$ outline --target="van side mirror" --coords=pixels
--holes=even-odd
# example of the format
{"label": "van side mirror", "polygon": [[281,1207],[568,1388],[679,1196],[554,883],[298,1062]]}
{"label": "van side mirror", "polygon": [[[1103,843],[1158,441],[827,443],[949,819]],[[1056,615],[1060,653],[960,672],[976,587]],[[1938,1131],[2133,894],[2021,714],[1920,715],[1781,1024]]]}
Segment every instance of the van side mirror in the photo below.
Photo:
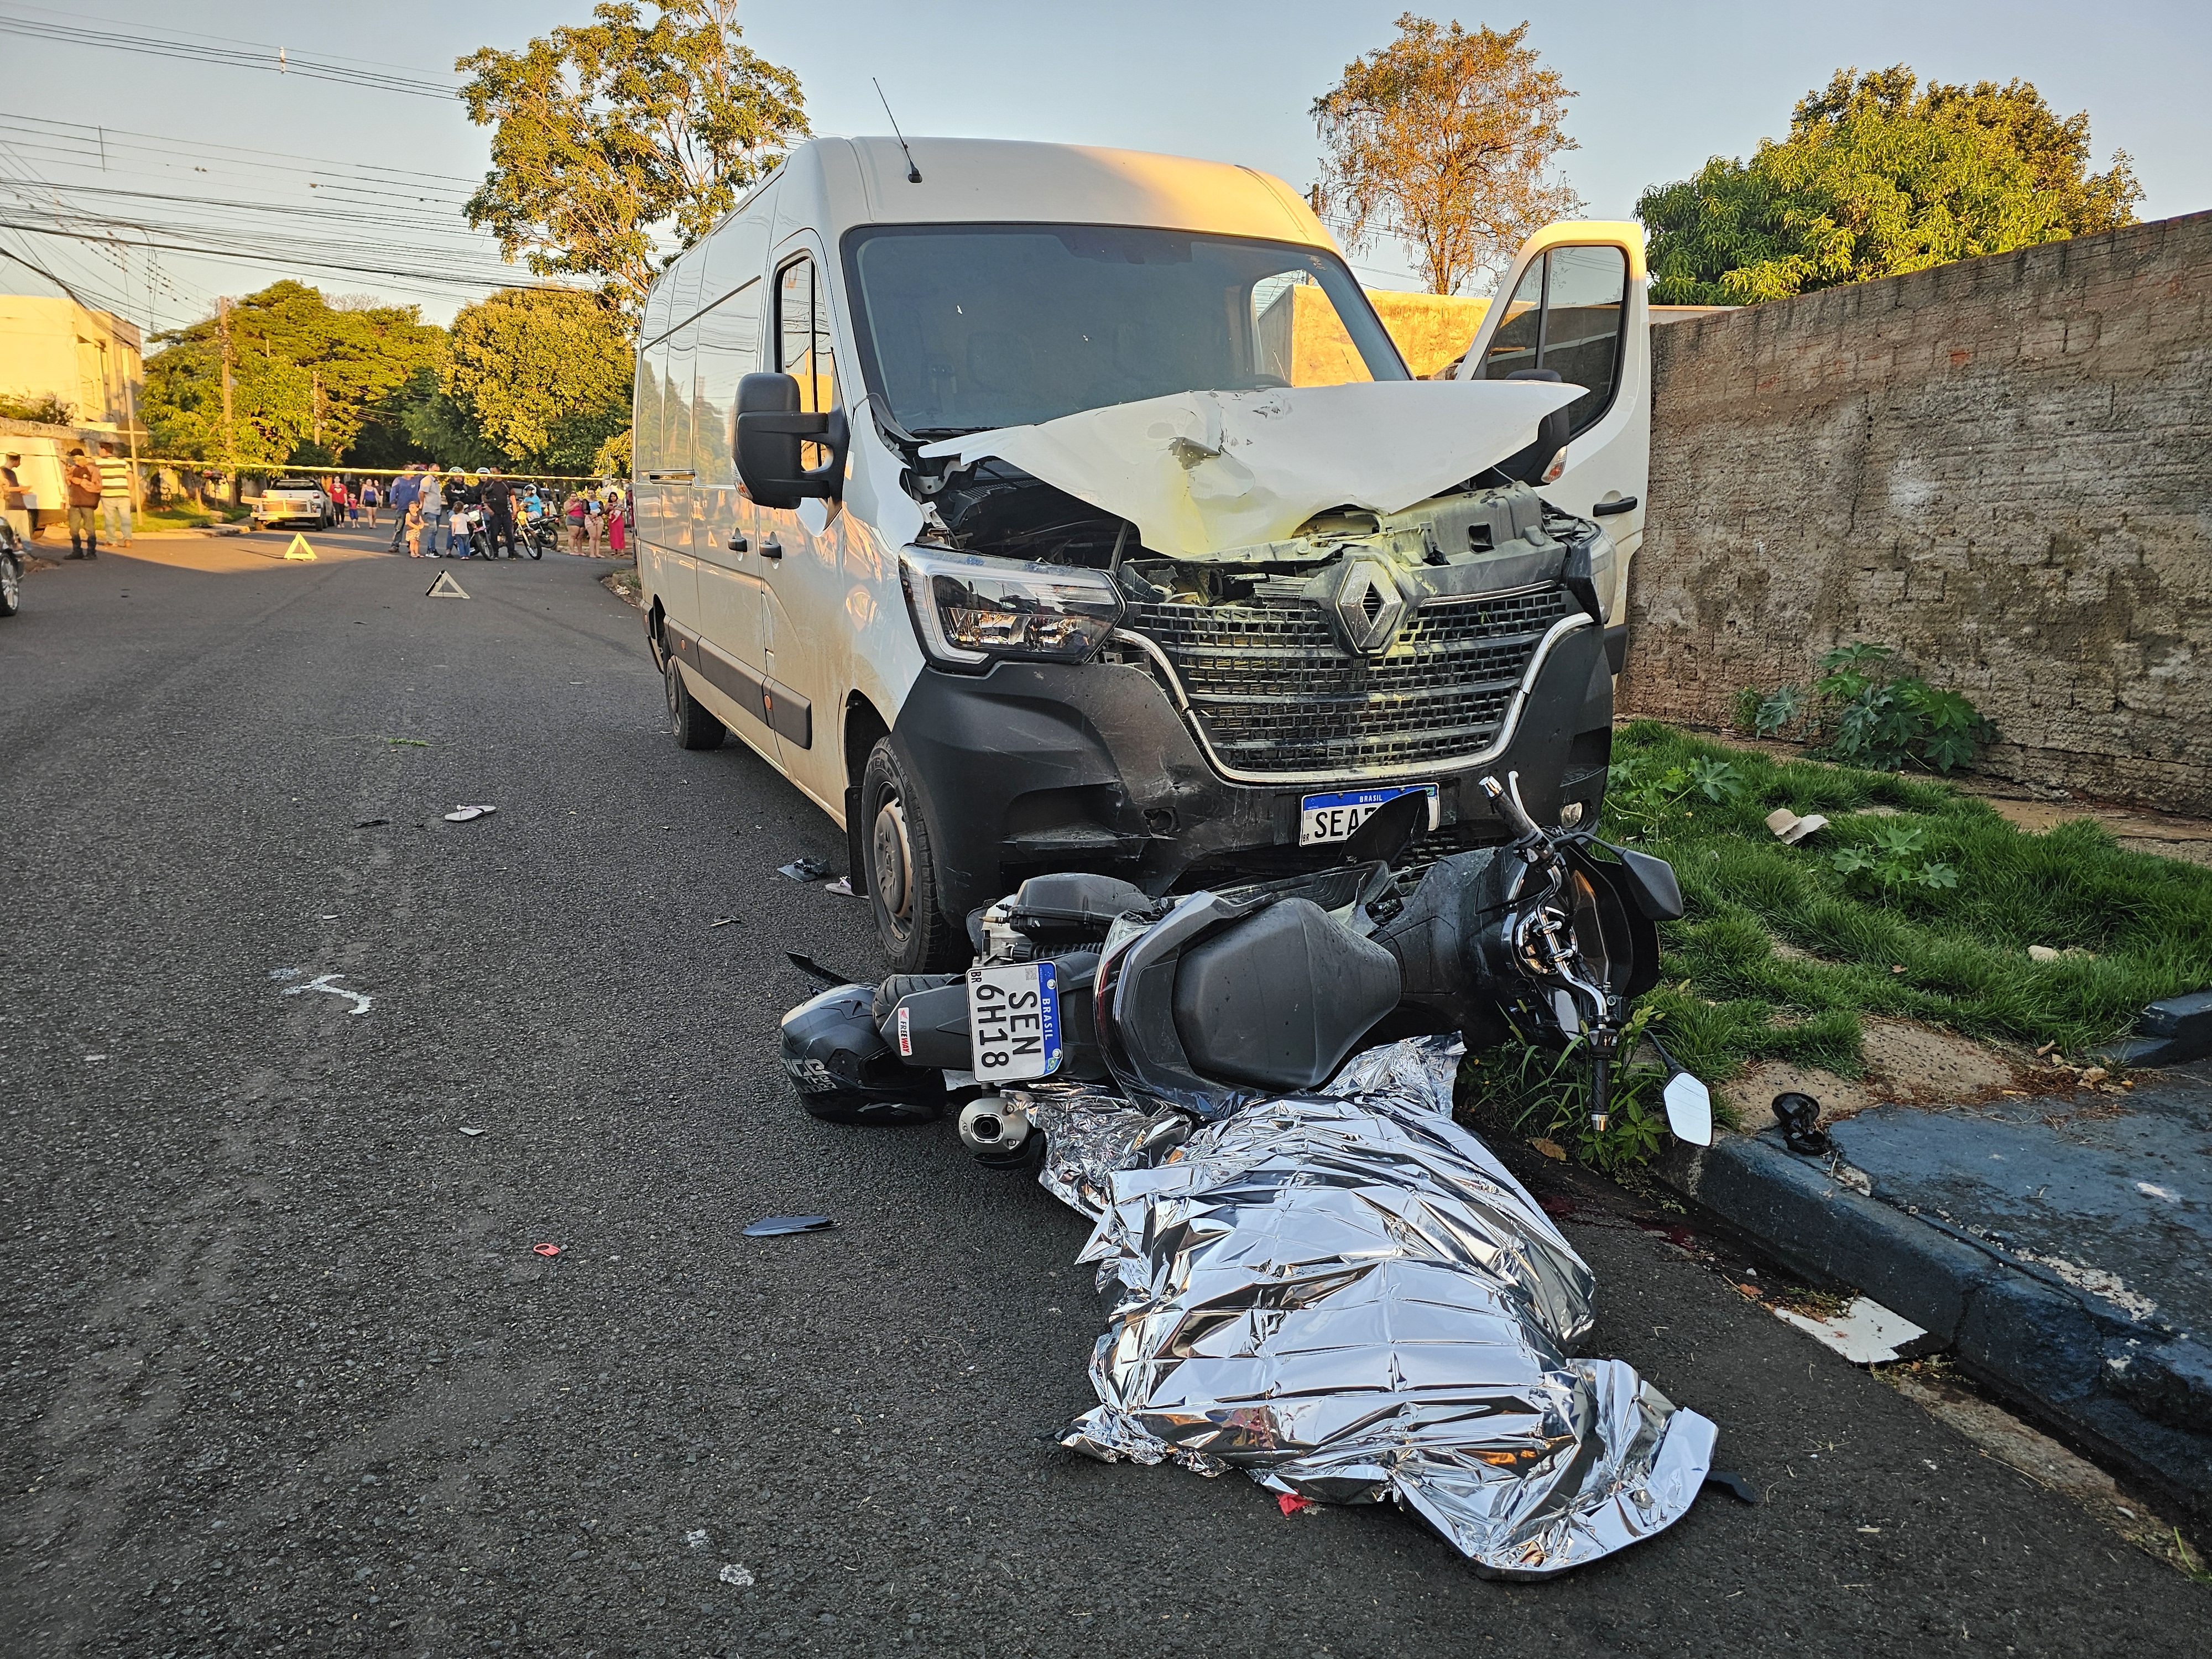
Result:
{"label": "van side mirror", "polygon": [[[741,377],[737,392],[733,452],[738,477],[757,504],[771,508],[794,509],[805,497],[837,498],[840,495],[850,430],[842,409],[823,413],[801,413],[799,386],[794,377],[784,374],[757,373]],[[830,451],[828,462],[818,469],[805,469],[801,463],[801,442],[810,440],[822,444]]]}

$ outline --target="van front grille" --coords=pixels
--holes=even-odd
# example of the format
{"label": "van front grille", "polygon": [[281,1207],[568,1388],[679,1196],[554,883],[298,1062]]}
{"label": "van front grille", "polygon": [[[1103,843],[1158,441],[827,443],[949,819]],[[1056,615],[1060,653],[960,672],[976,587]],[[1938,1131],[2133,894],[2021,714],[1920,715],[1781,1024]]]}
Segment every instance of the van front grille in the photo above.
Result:
{"label": "van front grille", "polygon": [[1127,624],[1152,641],[1171,665],[1203,734],[1221,765],[1235,772],[1263,775],[1340,772],[1346,775],[1428,764],[1441,768],[1471,758],[1496,743],[1513,697],[1543,635],[1576,606],[1564,588],[1554,587],[1502,596],[1432,601],[1411,615],[1387,653],[1371,658],[1344,648],[1322,608],[1308,603],[1213,605],[1144,603],[1133,607]]}

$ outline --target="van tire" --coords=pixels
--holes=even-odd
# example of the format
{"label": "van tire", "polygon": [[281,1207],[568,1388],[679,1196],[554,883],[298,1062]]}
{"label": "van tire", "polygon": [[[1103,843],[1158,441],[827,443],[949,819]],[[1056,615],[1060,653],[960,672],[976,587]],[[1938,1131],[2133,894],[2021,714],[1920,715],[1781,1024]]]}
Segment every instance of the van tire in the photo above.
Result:
{"label": "van tire", "polygon": [[867,849],[870,902],[880,943],[896,974],[920,974],[947,969],[964,962],[968,943],[964,932],[943,916],[922,797],[904,772],[888,738],[878,739],[869,752],[860,789],[861,845]]}
{"label": "van tire", "polygon": [[726,728],[690,694],[682,680],[680,664],[672,657],[667,662],[665,672],[665,685],[672,732],[679,746],[686,750],[704,750],[720,748],[726,735]]}

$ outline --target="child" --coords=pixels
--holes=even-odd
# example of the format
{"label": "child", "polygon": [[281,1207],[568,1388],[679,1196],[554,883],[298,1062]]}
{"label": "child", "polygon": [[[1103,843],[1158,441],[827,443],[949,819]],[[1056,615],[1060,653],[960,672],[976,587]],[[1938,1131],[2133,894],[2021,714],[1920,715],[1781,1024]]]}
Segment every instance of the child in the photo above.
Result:
{"label": "child", "polygon": [[404,520],[406,538],[410,557],[422,557],[421,543],[424,529],[424,516],[419,497],[409,504]]}

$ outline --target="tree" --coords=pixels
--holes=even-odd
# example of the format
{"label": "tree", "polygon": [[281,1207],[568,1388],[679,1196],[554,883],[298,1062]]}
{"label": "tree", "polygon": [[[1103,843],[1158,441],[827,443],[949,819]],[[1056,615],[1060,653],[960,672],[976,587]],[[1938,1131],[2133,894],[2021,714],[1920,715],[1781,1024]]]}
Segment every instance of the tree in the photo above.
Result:
{"label": "tree", "polygon": [[468,466],[496,465],[520,471],[580,473],[592,468],[603,444],[629,428],[635,359],[626,322],[612,307],[592,295],[564,289],[503,289],[457,313],[435,375],[418,375],[407,422],[411,437],[442,461]]}
{"label": "tree", "polygon": [[1580,199],[1563,182],[1546,180],[1558,155],[1577,146],[1560,125],[1571,92],[1525,43],[1528,22],[1502,34],[1485,26],[1470,33],[1455,21],[1446,28],[1408,12],[1397,19],[1398,39],[1346,66],[1340,82],[1311,106],[1326,154],[1316,207],[1340,213],[1348,246],[1363,246],[1379,231],[1418,249],[1431,289],[1450,295],[1480,271],[1503,267],[1532,230],[1580,210]]}
{"label": "tree", "polygon": [[1747,304],[2130,224],[2141,191],[2124,152],[2103,175],[2093,174],[2087,112],[2060,121],[2029,83],[1919,86],[1914,72],[1900,65],[1864,75],[1845,69],[1797,104],[1787,139],[1763,141],[1748,163],[1716,156],[1693,179],[1647,190],[1635,210],[1648,230],[1655,302]]}
{"label": "tree", "polygon": [[222,461],[234,453],[241,465],[274,467],[324,454],[369,465],[358,448],[387,440],[390,399],[416,368],[435,362],[443,331],[421,322],[417,307],[354,305],[334,308],[317,289],[286,280],[233,304],[228,320],[232,390],[230,425],[225,428],[222,392],[224,324],[216,316],[155,337],[163,348],[147,362],[143,416],[161,453],[174,458]]}
{"label": "tree", "polygon": [[469,78],[461,93],[473,123],[493,127],[491,169],[465,208],[471,224],[495,233],[503,254],[541,276],[588,276],[627,311],[640,307],[667,238],[687,248],[734,204],[743,191],[779,161],[784,147],[809,131],[798,78],[741,45],[737,0],[652,0],[659,15],[649,25],[631,0],[604,0],[586,27],[561,27],[512,54],[487,46],[456,63]]}

